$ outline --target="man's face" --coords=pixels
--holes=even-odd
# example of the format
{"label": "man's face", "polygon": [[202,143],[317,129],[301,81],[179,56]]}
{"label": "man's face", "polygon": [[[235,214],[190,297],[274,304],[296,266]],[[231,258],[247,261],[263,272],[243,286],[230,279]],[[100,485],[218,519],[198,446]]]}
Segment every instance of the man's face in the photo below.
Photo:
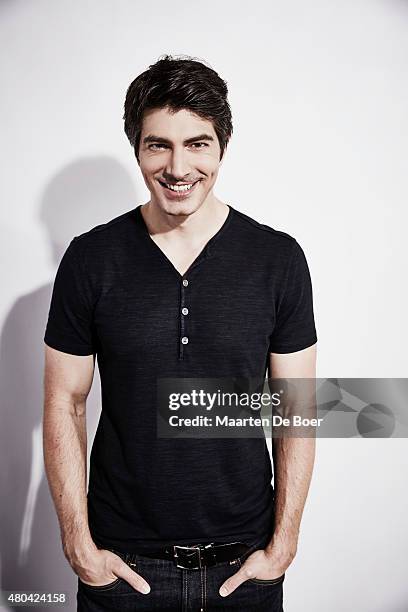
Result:
{"label": "man's face", "polygon": [[144,113],[139,150],[139,163],[146,185],[150,192],[152,202],[160,207],[165,213],[175,215],[189,215],[196,211],[205,201],[212,197],[212,189],[217,177],[220,164],[220,145],[212,123],[186,110],[171,113],[165,108],[149,110]]}

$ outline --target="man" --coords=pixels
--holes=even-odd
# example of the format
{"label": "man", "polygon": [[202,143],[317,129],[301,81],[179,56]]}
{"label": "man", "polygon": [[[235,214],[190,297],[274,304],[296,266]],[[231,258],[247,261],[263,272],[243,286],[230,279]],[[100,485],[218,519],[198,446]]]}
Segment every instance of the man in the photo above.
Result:
{"label": "man", "polygon": [[[166,56],[132,81],[125,100],[125,129],[150,194],[150,201],[73,239],[63,257],[56,276],[46,332],[44,450],[47,475],[60,523],[64,554],[78,577],[78,610],[282,610],[283,579],[296,553],[300,523],[311,477],[314,455],[313,439],[285,438],[274,440],[275,493],[271,484],[271,464],[265,438],[169,439],[159,437],[156,430],[157,382],[162,378],[265,377],[268,366],[271,377],[315,377],[316,341],[311,282],[304,252],[293,237],[261,224],[218,199],[212,191],[233,129],[226,84],[212,69],[195,59]],[[91,386],[96,355],[101,379],[102,411],[91,453],[89,490],[86,494],[86,399]],[[255,167],[247,173],[256,182]]]}

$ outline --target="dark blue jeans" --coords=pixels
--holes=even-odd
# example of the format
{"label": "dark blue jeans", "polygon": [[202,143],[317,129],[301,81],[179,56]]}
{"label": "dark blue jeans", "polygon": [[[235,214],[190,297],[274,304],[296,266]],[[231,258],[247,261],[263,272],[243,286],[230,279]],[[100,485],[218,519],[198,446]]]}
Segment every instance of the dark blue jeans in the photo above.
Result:
{"label": "dark blue jeans", "polygon": [[250,579],[243,583],[231,594],[226,597],[219,596],[219,588],[227,578],[237,572],[247,556],[259,548],[263,548],[265,543],[250,546],[247,552],[240,557],[231,561],[219,563],[213,566],[192,570],[178,568],[172,561],[150,558],[134,553],[124,553],[110,549],[127,563],[139,574],[143,576],[151,587],[150,593],[146,595],[137,591],[127,582],[120,578],[109,584],[97,587],[86,585],[78,579],[77,601],[78,605],[77,612],[92,612],[113,611],[128,612],[132,611],[189,612],[209,612],[220,610],[227,612],[283,612],[283,583],[285,575],[277,581]]}

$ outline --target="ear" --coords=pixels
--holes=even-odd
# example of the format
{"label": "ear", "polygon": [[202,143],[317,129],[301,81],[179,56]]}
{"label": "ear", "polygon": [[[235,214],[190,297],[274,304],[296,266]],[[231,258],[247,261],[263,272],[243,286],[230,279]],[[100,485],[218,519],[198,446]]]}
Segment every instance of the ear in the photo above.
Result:
{"label": "ear", "polygon": [[227,149],[227,147],[226,145],[222,154],[222,156],[219,162],[219,166],[221,166],[224,160]]}

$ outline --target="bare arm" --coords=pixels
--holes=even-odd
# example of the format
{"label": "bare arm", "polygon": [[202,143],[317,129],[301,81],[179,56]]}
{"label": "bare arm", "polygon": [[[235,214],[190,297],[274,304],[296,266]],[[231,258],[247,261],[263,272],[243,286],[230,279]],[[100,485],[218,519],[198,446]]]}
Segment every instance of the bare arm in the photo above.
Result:
{"label": "bare arm", "polygon": [[[220,596],[228,596],[245,581],[254,577],[263,580],[272,580],[281,578],[295,556],[301,520],[313,470],[315,451],[315,438],[282,437],[273,439],[273,457],[275,480],[275,526],[272,538],[264,550],[257,550],[247,557],[240,569],[223,583],[219,590]],[[316,344],[301,351],[288,354],[270,353],[270,378],[299,378],[314,379],[316,375]]]}
{"label": "bare arm", "polygon": [[91,537],[88,526],[86,489],[87,477],[86,467],[87,455],[86,400],[91,387],[94,371],[94,355],[82,356],[66,354],[46,346],[45,351],[43,436],[44,460],[48,482],[58,516],[64,553],[71,564],[76,562],[75,556],[82,557],[96,549]]}
{"label": "bare arm", "polygon": [[44,459],[46,474],[58,517],[64,553],[71,566],[82,581],[93,586],[99,586],[110,583],[120,577],[126,580],[137,590],[146,593],[150,590],[147,582],[122,561],[120,557],[109,551],[98,549],[92,539],[88,523],[87,500],[87,453],[86,400],[91,387],[94,373],[94,356],[77,356],[58,351],[46,345],[45,351],[43,437]]}
{"label": "bare arm", "polygon": [[[272,556],[276,564],[282,566],[283,572],[293,559],[296,553],[301,520],[311,480],[315,456],[315,437],[281,437],[274,438],[272,451],[274,468],[275,500],[275,524],[273,536],[265,551]],[[270,354],[270,378],[316,378],[316,344],[301,351],[288,354]]]}

